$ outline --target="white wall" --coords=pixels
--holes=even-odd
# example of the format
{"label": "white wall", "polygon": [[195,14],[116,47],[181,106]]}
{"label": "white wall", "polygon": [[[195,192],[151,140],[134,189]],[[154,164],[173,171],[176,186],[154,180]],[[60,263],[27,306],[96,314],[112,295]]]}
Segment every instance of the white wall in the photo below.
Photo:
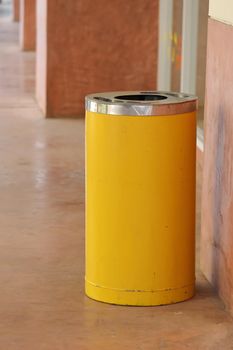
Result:
{"label": "white wall", "polygon": [[209,5],[209,16],[220,21],[233,25],[233,0],[210,0]]}

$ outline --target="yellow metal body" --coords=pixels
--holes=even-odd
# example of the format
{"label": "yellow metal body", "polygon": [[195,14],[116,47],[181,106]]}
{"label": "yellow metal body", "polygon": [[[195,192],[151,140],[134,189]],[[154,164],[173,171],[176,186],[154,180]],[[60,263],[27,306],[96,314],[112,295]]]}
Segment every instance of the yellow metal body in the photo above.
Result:
{"label": "yellow metal body", "polygon": [[93,299],[114,304],[131,305],[159,305],[180,302],[193,296],[195,279],[195,166],[196,144],[196,111],[179,115],[157,116],[117,116],[86,112],[86,281],[86,294]]}

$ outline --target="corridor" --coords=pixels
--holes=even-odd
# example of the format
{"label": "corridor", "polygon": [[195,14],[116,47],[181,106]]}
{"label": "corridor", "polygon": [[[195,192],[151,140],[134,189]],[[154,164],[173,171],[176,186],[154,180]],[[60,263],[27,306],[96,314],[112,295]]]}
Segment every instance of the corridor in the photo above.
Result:
{"label": "corridor", "polygon": [[85,350],[104,349],[118,350],[122,349],[143,350],[169,349],[173,350],[192,349],[233,349],[233,320],[224,310],[223,305],[201,273],[197,272],[197,295],[189,301],[168,306],[154,307],[124,307],[104,304],[88,299],[84,294],[84,119],[45,119],[37,106],[34,96],[35,53],[20,52],[18,40],[18,24],[12,22],[8,2],[1,6],[0,31],[0,180],[0,235],[0,350]]}

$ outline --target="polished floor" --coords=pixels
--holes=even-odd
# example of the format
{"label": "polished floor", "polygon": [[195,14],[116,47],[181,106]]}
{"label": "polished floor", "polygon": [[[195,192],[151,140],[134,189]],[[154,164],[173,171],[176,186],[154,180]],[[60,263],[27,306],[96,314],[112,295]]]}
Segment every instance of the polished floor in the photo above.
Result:
{"label": "polished floor", "polygon": [[[121,307],[96,302],[87,298],[84,294],[84,119],[73,120],[44,119],[36,104],[34,97],[34,72],[35,54],[20,52],[18,41],[18,24],[12,23],[9,13],[9,5],[0,5],[0,200],[0,350],[84,350],[106,349],[116,350],[199,349],[224,350],[233,349],[233,320],[225,311],[223,305],[197,268],[197,294],[192,300],[170,306],[156,307]],[[198,170],[198,208],[200,197],[200,170]],[[200,214],[198,209],[198,226],[199,227]]]}

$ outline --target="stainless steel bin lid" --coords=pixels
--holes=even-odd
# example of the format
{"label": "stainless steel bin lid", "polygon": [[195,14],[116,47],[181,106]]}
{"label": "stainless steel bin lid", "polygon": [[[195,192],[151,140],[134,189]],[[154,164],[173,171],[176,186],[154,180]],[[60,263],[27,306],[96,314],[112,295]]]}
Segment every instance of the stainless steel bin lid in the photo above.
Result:
{"label": "stainless steel bin lid", "polygon": [[198,98],[195,96],[183,93],[156,91],[121,91],[119,92],[114,92],[98,93],[87,95],[85,100],[86,104],[86,111],[110,115],[135,116],[150,116],[171,115],[187,113],[197,110]]}

